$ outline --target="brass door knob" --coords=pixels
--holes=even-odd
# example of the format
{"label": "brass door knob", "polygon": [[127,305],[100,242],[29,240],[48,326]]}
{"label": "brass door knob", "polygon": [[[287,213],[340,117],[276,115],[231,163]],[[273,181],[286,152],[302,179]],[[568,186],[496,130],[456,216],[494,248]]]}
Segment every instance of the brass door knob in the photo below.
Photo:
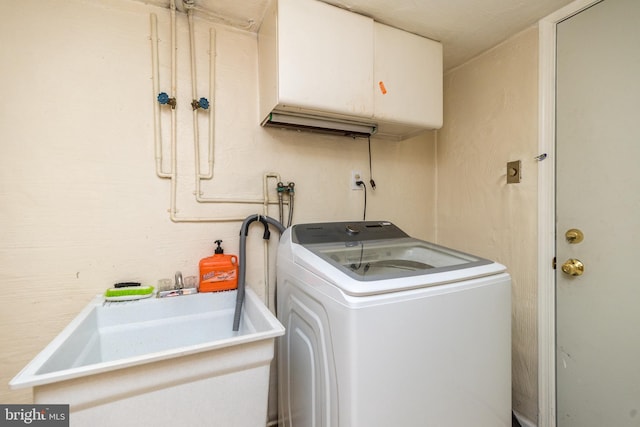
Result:
{"label": "brass door knob", "polygon": [[584,264],[580,260],[576,259],[567,259],[562,266],[562,271],[566,274],[572,276],[581,276],[584,272]]}

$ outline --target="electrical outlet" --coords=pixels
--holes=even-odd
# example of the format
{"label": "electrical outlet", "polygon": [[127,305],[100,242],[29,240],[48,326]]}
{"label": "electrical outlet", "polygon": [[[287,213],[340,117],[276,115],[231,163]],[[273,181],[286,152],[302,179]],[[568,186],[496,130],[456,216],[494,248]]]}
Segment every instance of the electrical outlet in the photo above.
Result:
{"label": "electrical outlet", "polygon": [[357,185],[356,182],[358,181],[362,181],[362,175],[360,171],[351,171],[351,175],[350,184],[352,190],[363,190],[362,186]]}

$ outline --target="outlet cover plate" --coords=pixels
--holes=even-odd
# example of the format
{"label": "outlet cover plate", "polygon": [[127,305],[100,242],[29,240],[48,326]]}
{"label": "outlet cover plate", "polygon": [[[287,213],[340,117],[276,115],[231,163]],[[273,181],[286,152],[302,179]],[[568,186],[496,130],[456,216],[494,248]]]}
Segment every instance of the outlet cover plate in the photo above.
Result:
{"label": "outlet cover plate", "polygon": [[363,180],[362,177],[362,173],[359,171],[351,171],[350,182],[350,188],[353,190],[362,190],[362,186],[358,186],[355,182]]}

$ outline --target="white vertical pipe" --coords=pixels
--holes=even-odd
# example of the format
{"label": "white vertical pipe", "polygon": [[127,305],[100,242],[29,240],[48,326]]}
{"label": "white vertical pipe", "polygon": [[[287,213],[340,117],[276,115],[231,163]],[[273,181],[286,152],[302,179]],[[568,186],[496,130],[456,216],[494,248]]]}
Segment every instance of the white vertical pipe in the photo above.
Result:
{"label": "white vertical pipe", "polygon": [[[177,194],[177,143],[176,110],[172,108],[172,129],[171,152],[172,162],[171,185],[171,198],[170,219],[174,222],[189,222],[193,223],[208,222],[241,222],[247,217],[218,217],[214,218],[198,217],[178,217],[176,204]],[[171,0],[172,42],[171,57],[172,89],[172,93],[175,98],[177,91],[177,68],[176,53],[177,49],[176,34],[176,23],[175,0]],[[195,86],[195,68],[192,66],[192,80]],[[200,191],[199,185],[200,180],[196,178],[196,193]],[[194,121],[194,125],[197,130],[197,121]],[[196,167],[196,177],[199,171]],[[197,142],[197,133],[194,138]],[[197,113],[196,109],[193,113]]]}
{"label": "white vertical pipe", "polygon": [[[177,214],[176,209],[177,177],[177,127],[176,112],[177,106],[172,106],[171,113],[171,197],[170,216],[172,220],[175,220]],[[177,69],[176,52],[177,48],[176,37],[176,15],[175,0],[171,0],[170,4],[171,16],[171,96],[177,99]]]}
{"label": "white vertical pipe", "polygon": [[[194,110],[194,144],[195,154],[196,180],[209,180],[213,178],[214,149],[215,133],[215,110],[214,106],[215,96],[215,75],[216,37],[215,30],[211,27],[210,32],[209,51],[210,55],[209,76],[209,103],[210,101],[209,114],[208,151],[208,172],[205,174],[201,173],[200,162],[199,128],[198,123],[197,110]],[[192,94],[194,101],[197,96],[196,78],[195,51],[195,42],[192,13],[192,9],[188,9],[190,41],[192,80]],[[196,200],[202,194],[197,183],[196,188]]]}
{"label": "white vertical pipe", "polygon": [[[226,203],[249,204],[265,204],[265,216],[267,213],[266,209],[271,202],[268,200],[268,190],[266,184],[267,179],[273,177],[280,179],[279,175],[269,174],[265,174],[263,184],[263,199],[253,198],[229,198],[215,197],[207,198],[202,196],[201,181],[205,179],[212,179],[214,172],[215,134],[215,109],[213,106],[215,99],[215,92],[216,70],[215,64],[216,54],[216,35],[215,31],[212,27],[210,30],[210,53],[209,76],[209,97],[210,103],[209,120],[208,157],[209,170],[207,174],[200,173],[200,151],[198,117],[198,110],[193,110],[195,175],[196,189],[195,188],[196,201],[200,203]],[[197,78],[195,52],[195,33],[193,21],[193,7],[187,10],[189,27],[191,75],[192,85],[192,99],[196,101],[197,95]]]}
{"label": "white vertical pipe", "polygon": [[159,85],[158,35],[157,26],[157,17],[154,13],[150,15],[151,39],[152,61],[152,81],[154,101],[154,140],[155,152],[156,174],[162,178],[171,178],[171,172],[164,172],[162,169],[162,140],[160,114],[160,105],[155,98],[160,92]]}
{"label": "white vertical pipe", "polygon": [[[264,282],[264,302],[267,308],[271,309],[270,286],[269,245],[269,240],[263,240],[263,260]],[[269,199],[268,190],[268,178],[274,178],[278,181],[275,182],[280,182],[280,176],[276,173],[265,173],[263,181],[263,194],[264,198],[263,209],[263,215],[268,216]]]}
{"label": "white vertical pipe", "polygon": [[217,52],[216,47],[216,35],[215,31],[212,27],[210,30],[210,48],[209,81],[209,99],[210,103],[209,118],[208,151],[208,172],[206,175],[200,174],[200,178],[209,180],[213,178],[215,132],[215,104],[216,96],[215,91],[216,71],[215,64]]}
{"label": "white vertical pipe", "polygon": [[191,8],[187,9],[188,25],[189,32],[190,50],[190,65],[191,69],[192,91],[192,99],[196,100],[197,94],[197,77],[195,59],[195,39],[193,19],[193,12]]}
{"label": "white vertical pipe", "polygon": [[[197,99],[197,79],[195,55],[195,35],[193,19],[193,11],[190,7],[187,11],[189,38],[190,64],[191,77],[192,97],[193,102]],[[193,126],[194,159],[195,173],[196,194],[199,195],[200,193],[199,183],[200,179],[200,155],[198,109],[192,106]]]}
{"label": "white vertical pipe", "polygon": [[[251,199],[239,198],[224,198],[218,197],[208,198],[202,197],[201,182],[202,179],[210,179],[213,175],[213,162],[214,140],[214,117],[213,108],[210,107],[209,124],[209,174],[203,176],[200,172],[200,151],[199,136],[198,113],[197,109],[193,110],[194,142],[195,188],[196,201],[200,203],[228,203],[251,204],[262,204],[264,199],[255,198]],[[187,9],[189,27],[191,75],[192,85],[192,97],[195,101],[197,97],[197,80],[195,53],[195,35],[193,22],[192,9]],[[210,74],[209,78],[210,86],[210,97],[215,83],[215,63],[210,68]],[[211,49],[212,49],[210,62],[214,62],[215,56],[215,32],[211,31],[210,37]]]}

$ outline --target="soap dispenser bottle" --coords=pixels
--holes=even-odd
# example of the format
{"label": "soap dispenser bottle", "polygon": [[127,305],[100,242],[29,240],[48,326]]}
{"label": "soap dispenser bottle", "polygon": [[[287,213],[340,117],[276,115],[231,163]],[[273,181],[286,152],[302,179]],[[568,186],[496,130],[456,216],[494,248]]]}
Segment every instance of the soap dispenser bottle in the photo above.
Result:
{"label": "soap dispenser bottle", "polygon": [[225,255],[221,246],[222,240],[216,240],[215,242],[217,245],[214,255],[201,260],[199,264],[200,279],[199,282],[199,292],[210,292],[217,291],[232,290],[237,288],[238,272],[238,258],[234,255]]}

